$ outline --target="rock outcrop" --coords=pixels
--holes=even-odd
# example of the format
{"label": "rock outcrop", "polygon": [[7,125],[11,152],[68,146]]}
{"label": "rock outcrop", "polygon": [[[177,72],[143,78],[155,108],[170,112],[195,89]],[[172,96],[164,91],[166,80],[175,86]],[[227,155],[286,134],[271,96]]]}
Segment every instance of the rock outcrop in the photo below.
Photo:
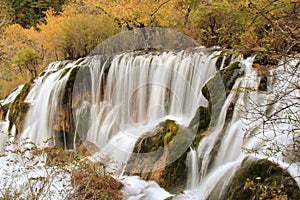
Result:
{"label": "rock outcrop", "polygon": [[8,118],[10,122],[9,130],[10,129],[11,129],[14,124],[16,127],[16,132],[19,133],[21,132],[23,128],[23,124],[29,107],[28,103],[24,102],[25,99],[31,87],[31,83],[26,83],[28,84],[25,84],[20,92],[15,99],[11,104],[9,108],[9,113]]}
{"label": "rock outcrop", "polygon": [[249,158],[244,160],[242,165],[233,178],[229,186],[226,195],[222,198],[227,200],[236,199],[300,199],[300,191],[298,186],[292,177],[286,171],[270,161],[266,160],[254,160]]}
{"label": "rock outcrop", "polygon": [[173,193],[177,193],[181,190],[185,188],[186,184],[187,174],[186,158],[189,147],[192,143],[193,135],[189,129],[179,126],[174,120],[167,120],[160,123],[156,128],[140,137],[136,143],[132,154],[126,167],[126,173],[130,175],[138,175],[145,180],[155,180],[160,186]]}
{"label": "rock outcrop", "polygon": [[[237,78],[241,77],[243,75],[243,71],[242,67],[239,62],[235,62],[220,70],[206,83],[202,89],[203,96],[207,99],[208,103],[208,107],[201,106],[198,108],[194,116],[189,125],[189,126],[196,134],[193,142],[196,147],[201,139],[201,138],[207,134],[207,130],[215,126],[227,96],[228,96]],[[232,112],[234,109],[234,104],[231,104],[228,109],[226,119],[228,122],[231,118],[233,113]]]}

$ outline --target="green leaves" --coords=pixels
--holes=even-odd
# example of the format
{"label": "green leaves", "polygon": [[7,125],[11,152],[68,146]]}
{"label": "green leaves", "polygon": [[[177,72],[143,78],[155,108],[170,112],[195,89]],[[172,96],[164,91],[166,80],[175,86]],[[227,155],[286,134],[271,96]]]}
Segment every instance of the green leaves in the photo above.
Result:
{"label": "green leaves", "polygon": [[64,4],[65,0],[61,0],[57,1],[53,0],[13,0],[9,1],[7,0],[7,1],[11,6],[14,11],[14,14],[13,23],[17,23],[21,25],[25,28],[29,28],[33,27],[37,28],[37,24],[43,22],[44,24],[45,20],[45,11],[47,11],[50,7],[54,9],[56,13],[60,12],[62,9],[62,5]]}
{"label": "green leaves", "polygon": [[23,70],[28,70],[33,78],[37,77],[38,73],[37,68],[39,57],[38,53],[35,51],[30,49],[26,49],[24,50],[19,52],[13,59],[13,63],[17,65],[22,73]]}

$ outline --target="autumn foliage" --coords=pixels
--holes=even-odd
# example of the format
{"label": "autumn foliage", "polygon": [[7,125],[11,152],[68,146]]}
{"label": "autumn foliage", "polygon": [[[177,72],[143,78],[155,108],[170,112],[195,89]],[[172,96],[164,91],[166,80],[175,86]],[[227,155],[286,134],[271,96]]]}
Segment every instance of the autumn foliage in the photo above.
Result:
{"label": "autumn foliage", "polygon": [[[238,51],[246,55],[259,52],[263,59],[275,58],[279,60],[280,56],[299,53],[300,49],[300,22],[300,0],[248,0],[244,1],[238,0],[215,0],[211,1],[203,0],[112,0],[72,0],[55,2],[49,1],[46,5],[33,2],[43,2],[43,0],[28,0],[30,6],[42,6],[39,10],[35,10],[37,16],[33,16],[37,24],[27,23],[24,29],[24,24],[20,23],[11,12],[8,1],[0,0],[1,11],[0,18],[3,22],[1,27],[0,46],[0,98],[4,97],[18,85],[33,77],[51,62],[58,60],[75,59],[88,55],[92,49],[104,40],[121,31],[131,29],[150,26],[171,28],[184,33],[196,40],[200,44],[208,47],[217,46]],[[29,10],[18,8],[27,12]],[[40,10],[48,10],[41,13]]]}

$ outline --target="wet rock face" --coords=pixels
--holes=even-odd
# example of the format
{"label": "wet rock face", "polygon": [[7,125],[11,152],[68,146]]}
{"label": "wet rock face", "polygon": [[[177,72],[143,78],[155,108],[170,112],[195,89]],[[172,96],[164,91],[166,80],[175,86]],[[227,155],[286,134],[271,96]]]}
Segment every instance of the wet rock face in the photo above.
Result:
{"label": "wet rock face", "polygon": [[24,102],[25,99],[30,89],[31,85],[31,83],[26,83],[23,88],[16,98],[15,99],[13,103],[11,104],[9,109],[10,109],[8,118],[10,122],[10,126],[9,129],[11,129],[14,124],[15,124],[17,133],[19,133],[21,132],[23,128],[23,124],[28,110],[29,110],[29,106],[28,103]]}
{"label": "wet rock face", "polygon": [[[241,77],[243,74],[242,68],[239,62],[235,62],[217,72],[214,77],[211,78],[204,86],[201,91],[203,95],[208,101],[208,107],[201,106],[198,108],[194,116],[189,125],[189,126],[196,134],[193,143],[196,148],[200,141],[207,133],[208,127],[214,127],[217,122],[225,101],[233,86],[237,78]],[[226,121],[229,121],[232,117],[233,112],[234,104],[232,104],[227,111]]]}
{"label": "wet rock face", "polygon": [[4,121],[8,111],[9,111],[9,108],[10,104],[1,105],[1,102],[0,105],[0,120]]}
{"label": "wet rock face", "polygon": [[59,107],[56,112],[56,114],[54,118],[54,122],[52,127],[53,133],[54,131],[55,146],[60,147],[67,149],[73,149],[74,137],[72,119],[71,113],[68,106],[63,106],[65,107]]}
{"label": "wet rock face", "polygon": [[160,186],[173,193],[178,193],[180,190],[185,188],[187,176],[186,156],[193,139],[193,134],[186,128],[181,127],[171,120],[167,120],[162,122],[150,132],[144,134],[136,143],[132,154],[128,162],[125,170],[128,175],[137,175],[141,177],[145,180],[155,180]]}
{"label": "wet rock face", "polygon": [[300,199],[300,190],[293,178],[284,170],[277,165],[267,160],[256,160],[246,159],[243,163],[241,167],[235,175],[232,180],[226,193],[223,197],[223,199],[233,200],[234,199]]}

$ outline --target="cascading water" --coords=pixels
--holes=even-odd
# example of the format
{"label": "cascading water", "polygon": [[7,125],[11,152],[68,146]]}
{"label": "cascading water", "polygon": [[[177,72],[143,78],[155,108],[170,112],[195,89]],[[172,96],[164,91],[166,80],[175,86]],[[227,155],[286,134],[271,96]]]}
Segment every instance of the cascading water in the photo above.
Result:
{"label": "cascading water", "polygon": [[[89,67],[91,79],[91,84],[90,91],[82,91],[81,87],[73,91],[73,98],[76,99],[77,92],[84,93],[91,93],[92,97],[90,102],[84,101],[77,109],[82,110],[88,106],[91,110],[89,118],[90,125],[85,137],[87,141],[92,141],[102,148],[102,153],[114,154],[116,159],[120,164],[124,164],[132,151],[133,146],[140,135],[154,127],[167,116],[170,118],[176,119],[179,123],[187,125],[194,114],[194,110],[200,105],[206,106],[207,102],[201,94],[201,89],[206,80],[213,75],[216,71],[214,67],[208,67],[214,65],[215,60],[210,59],[218,54],[218,52],[207,52],[200,49],[193,53],[180,52],[178,53],[170,52],[142,54],[136,53],[122,54],[114,57],[110,64],[108,74],[105,74],[107,60],[101,65],[97,57],[92,58]],[[80,78],[74,85],[80,85]]]}
{"label": "cascading water", "polygon": [[[279,96],[273,95],[286,90],[289,86],[293,88],[295,81],[290,81],[299,75],[279,68],[280,76],[276,77],[278,80],[274,83],[269,83],[268,87],[274,87],[270,93],[271,97],[262,92],[258,93],[259,81],[258,73],[252,67],[252,58],[243,61],[245,74],[243,78],[236,80],[235,85],[226,100],[221,111],[227,112],[229,103],[234,102],[236,106],[233,112],[232,121],[225,127],[224,122],[227,114],[221,113],[216,127],[208,133],[208,136],[201,140],[197,151],[198,157],[201,161],[200,178],[197,186],[185,191],[185,195],[180,195],[174,199],[206,199],[208,198],[219,199],[223,198],[223,194],[230,183],[231,178],[239,167],[241,163],[248,155],[241,150],[242,148],[249,149],[259,149],[262,151],[258,154],[254,153],[249,155],[259,159],[267,158],[279,164],[283,168],[287,170],[300,187],[300,178],[299,180],[300,168],[299,164],[293,160],[285,162],[281,155],[272,155],[268,156],[262,152],[264,148],[276,148],[273,144],[279,142],[284,146],[289,145],[293,138],[290,134],[280,134],[283,130],[288,130],[290,125],[290,121],[280,121],[276,122],[279,127],[277,130],[272,129],[270,124],[269,128],[263,129],[263,120],[260,113],[265,113],[268,108],[270,112],[278,112],[278,107],[272,107],[271,109],[266,105],[274,105],[272,104],[267,104]],[[291,112],[297,113],[298,107],[294,100],[290,101],[285,100],[289,106],[293,107]],[[293,94],[285,97],[293,99],[300,94],[293,89]],[[210,156],[213,149],[218,152],[214,158]],[[286,66],[295,66],[297,62],[294,60]],[[278,102],[276,99],[276,103],[281,109],[283,101]],[[253,134],[256,136],[248,137],[244,133]],[[220,137],[222,138],[220,144],[217,144]],[[285,74],[285,78],[282,78],[282,74]],[[195,173],[191,169],[190,174]],[[274,133],[276,130],[279,134]],[[274,90],[278,90],[276,93]]]}
{"label": "cascading water", "polygon": [[[181,125],[188,126],[196,111],[199,106],[208,106],[208,102],[202,95],[202,88],[216,73],[216,57],[221,52],[199,48],[191,51],[171,52],[136,52],[120,54],[112,57],[97,56],[90,56],[75,62],[55,62],[48,67],[40,78],[36,80],[25,100],[30,106],[25,122],[22,138],[27,138],[39,145],[57,145],[57,141],[44,144],[48,139],[60,135],[64,148],[76,148],[78,138],[95,143],[100,148],[99,157],[109,155],[117,164],[118,175],[123,174],[124,166],[131,154],[135,143],[142,134],[152,129],[160,122],[166,119],[173,119]],[[262,127],[262,120],[256,120],[261,112],[275,112],[282,106],[279,102],[270,108],[266,105],[275,98],[256,92],[259,85],[259,78],[257,72],[252,69],[253,57],[242,61],[239,57],[240,64],[244,69],[244,76],[236,80],[230,93],[222,96],[223,105],[213,126],[208,129],[206,136],[202,138],[197,148],[190,147],[188,184],[185,194],[174,197],[180,199],[205,199],[211,196],[221,197],[232,176],[247,155],[241,151],[241,147],[250,148],[262,148],[266,145],[271,145],[271,142],[265,142],[256,137],[245,137],[244,132],[256,132],[258,127]],[[149,186],[143,182],[144,189],[154,198],[153,192],[161,193],[161,198],[166,198],[169,194],[159,188],[153,183]],[[287,169],[294,178],[300,174],[298,164],[293,164]],[[226,121],[228,110],[232,104],[235,104],[230,122]],[[284,167],[290,164],[284,160],[273,157],[269,159],[276,161]],[[142,183],[135,178],[122,177],[130,188],[129,182]],[[283,87],[283,83],[275,84],[268,86],[274,90]],[[290,138],[279,136],[274,139],[287,143]],[[271,131],[265,131],[264,136],[272,135]],[[280,125],[285,129],[289,129],[284,122]],[[262,159],[266,156],[261,154],[255,156]],[[66,90],[71,82],[72,91]],[[70,137],[69,133],[73,131],[75,136]],[[299,177],[295,179],[300,186]],[[138,191],[139,195],[144,198],[143,194]],[[253,110],[257,112],[248,112]]]}
{"label": "cascading water", "polygon": [[[38,145],[44,146],[49,139],[54,137],[52,127],[55,120],[55,113],[58,112],[58,107],[61,102],[63,92],[66,84],[68,80],[71,69],[76,66],[72,64],[64,62],[56,62],[48,66],[43,75],[36,80],[32,88],[24,101],[32,105],[26,117],[24,126],[24,130],[21,136],[22,138],[31,140]],[[59,68],[63,67],[63,69]]]}
{"label": "cascading water", "polygon": [[[9,113],[9,109],[7,113],[6,113],[4,121],[1,121],[0,119],[0,154],[4,152],[5,145],[8,139],[9,131],[9,118],[8,120]],[[12,103],[19,94],[24,86],[25,85],[21,85],[5,99],[0,101],[1,108]],[[10,134],[14,136],[15,134],[15,126],[13,126],[12,128],[11,126]]]}
{"label": "cascading water", "polygon": [[190,147],[190,152],[188,162],[190,163],[189,170],[190,171],[189,176],[187,182],[188,183],[187,188],[193,189],[197,186],[199,179],[199,171],[198,160],[198,156],[197,151],[193,148],[195,147]]}

